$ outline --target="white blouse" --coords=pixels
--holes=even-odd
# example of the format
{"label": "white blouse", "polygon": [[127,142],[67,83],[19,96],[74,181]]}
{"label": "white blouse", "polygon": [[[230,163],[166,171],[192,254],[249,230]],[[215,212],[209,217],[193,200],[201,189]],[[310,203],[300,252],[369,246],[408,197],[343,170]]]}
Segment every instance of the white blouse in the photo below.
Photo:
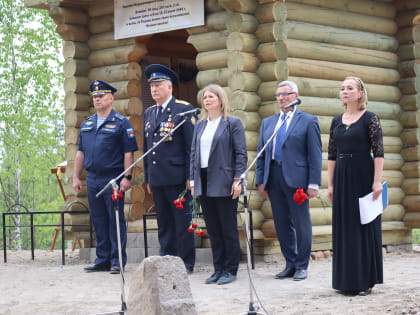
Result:
{"label": "white blouse", "polygon": [[205,128],[200,139],[200,156],[201,168],[207,168],[208,166],[209,156],[212,143],[216,130],[220,122],[222,116],[219,116],[218,118],[212,121],[208,120]]}

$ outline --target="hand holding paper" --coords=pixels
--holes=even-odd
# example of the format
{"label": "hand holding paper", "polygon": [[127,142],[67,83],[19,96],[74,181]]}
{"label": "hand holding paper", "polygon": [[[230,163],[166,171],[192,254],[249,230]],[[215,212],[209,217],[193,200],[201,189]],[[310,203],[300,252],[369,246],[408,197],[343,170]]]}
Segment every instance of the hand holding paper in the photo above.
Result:
{"label": "hand holding paper", "polygon": [[366,224],[371,222],[379,215],[383,213],[386,208],[388,204],[388,198],[387,183],[385,182],[381,185],[383,186],[383,190],[380,196],[373,202],[373,192],[372,192],[361,198],[359,198],[360,218],[362,224]]}

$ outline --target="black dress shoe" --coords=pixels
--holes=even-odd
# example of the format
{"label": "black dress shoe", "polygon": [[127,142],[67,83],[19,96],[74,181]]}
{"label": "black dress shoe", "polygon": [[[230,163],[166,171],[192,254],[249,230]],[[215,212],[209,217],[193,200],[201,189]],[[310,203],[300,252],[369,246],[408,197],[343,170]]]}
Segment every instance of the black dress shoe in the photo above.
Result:
{"label": "black dress shoe", "polygon": [[369,289],[362,291],[358,292],[357,295],[362,296],[366,296],[371,294],[372,293],[372,289],[370,287]]}
{"label": "black dress shoe", "polygon": [[110,273],[113,274],[119,274],[121,270],[120,269],[119,265],[112,265],[110,269]]}
{"label": "black dress shoe", "polygon": [[88,272],[108,271],[110,270],[110,269],[108,264],[95,264],[93,265],[84,267],[84,270]]}
{"label": "black dress shoe", "polygon": [[307,277],[307,270],[303,269],[298,269],[300,270],[296,270],[296,272],[294,274],[293,279],[294,281],[298,281],[305,280]]}
{"label": "black dress shoe", "polygon": [[236,275],[233,274],[229,272],[223,272],[219,279],[218,279],[217,283],[218,285],[222,285],[227,284],[234,281],[236,279]]}
{"label": "black dress shoe", "polygon": [[205,280],[205,284],[210,284],[217,283],[217,282],[221,276],[222,274],[222,272],[220,271],[216,271],[216,272],[212,274],[209,278]]}
{"label": "black dress shoe", "polygon": [[290,267],[286,267],[284,270],[277,274],[275,276],[276,279],[281,279],[293,277],[293,276],[295,273],[295,268]]}

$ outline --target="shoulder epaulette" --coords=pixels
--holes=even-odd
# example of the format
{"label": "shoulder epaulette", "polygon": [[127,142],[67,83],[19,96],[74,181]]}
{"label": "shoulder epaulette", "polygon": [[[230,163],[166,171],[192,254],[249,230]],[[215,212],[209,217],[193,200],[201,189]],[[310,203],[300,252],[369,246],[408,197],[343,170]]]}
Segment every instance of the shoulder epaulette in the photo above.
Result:
{"label": "shoulder epaulette", "polygon": [[186,105],[192,105],[188,102],[176,99],[175,102],[178,103]]}
{"label": "shoulder epaulette", "polygon": [[93,123],[92,119],[94,115],[92,115],[88,117],[82,122],[81,127],[85,126],[89,126],[93,124]]}
{"label": "shoulder epaulette", "polygon": [[157,104],[150,106],[145,110],[145,113],[147,113],[151,112],[153,108],[157,106]]}
{"label": "shoulder epaulette", "polygon": [[121,114],[117,112],[116,111],[115,117],[121,120],[122,120],[126,117]]}

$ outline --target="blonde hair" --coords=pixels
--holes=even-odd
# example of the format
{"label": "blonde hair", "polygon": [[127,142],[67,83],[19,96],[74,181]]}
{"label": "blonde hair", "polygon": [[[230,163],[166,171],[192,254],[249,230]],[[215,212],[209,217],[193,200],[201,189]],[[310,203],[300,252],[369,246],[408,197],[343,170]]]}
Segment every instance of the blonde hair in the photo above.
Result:
{"label": "blonde hair", "polygon": [[[363,82],[360,78],[351,76],[350,77],[346,77],[343,82],[350,79],[356,82],[357,87],[358,91],[362,92],[362,96],[360,97],[358,101],[360,111],[367,108],[368,98],[367,91]],[[347,108],[347,104],[345,104],[342,100],[341,103],[344,108]]]}
{"label": "blonde hair", "polygon": [[[225,119],[229,116],[230,108],[230,106],[227,94],[224,89],[220,86],[216,84],[209,84],[200,91],[199,93],[201,101],[201,105],[203,102],[204,93],[208,91],[216,95],[220,101],[221,102],[221,106],[222,114]],[[202,104],[203,114],[200,120],[204,120],[208,119],[208,113],[204,106]]]}

